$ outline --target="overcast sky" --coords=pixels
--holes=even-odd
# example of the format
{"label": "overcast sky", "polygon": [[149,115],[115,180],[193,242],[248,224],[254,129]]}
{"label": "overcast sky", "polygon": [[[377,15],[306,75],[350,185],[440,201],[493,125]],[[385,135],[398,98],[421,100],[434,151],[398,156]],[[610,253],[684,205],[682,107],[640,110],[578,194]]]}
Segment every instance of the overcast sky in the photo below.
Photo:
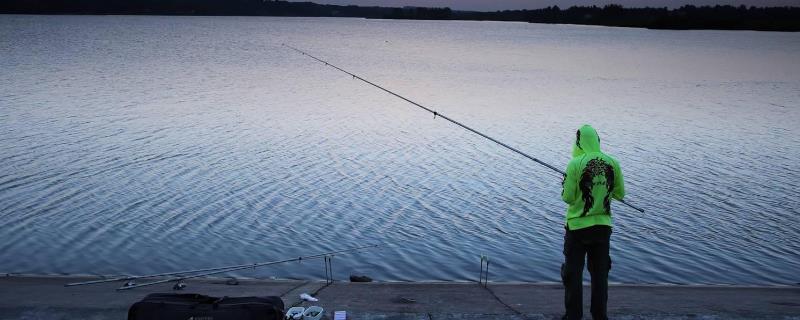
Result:
{"label": "overcast sky", "polygon": [[562,8],[566,8],[575,5],[601,5],[612,3],[620,4],[626,7],[678,7],[685,4],[702,5],[728,4],[732,5],[763,6],[800,6],[800,0],[615,0],[611,1],[567,0],[301,0],[319,3],[346,5],[352,4],[366,6],[385,6],[392,7],[413,6],[436,7],[449,7],[453,9],[467,10],[488,11],[511,9],[533,9],[556,5]]}

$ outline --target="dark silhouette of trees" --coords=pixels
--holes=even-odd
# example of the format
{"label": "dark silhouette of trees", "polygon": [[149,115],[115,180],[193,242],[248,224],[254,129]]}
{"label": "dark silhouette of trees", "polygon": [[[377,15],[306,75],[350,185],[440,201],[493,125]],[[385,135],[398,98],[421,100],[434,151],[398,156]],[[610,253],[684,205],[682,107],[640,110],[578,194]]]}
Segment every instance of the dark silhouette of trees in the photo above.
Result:
{"label": "dark silhouette of trees", "polygon": [[450,8],[435,8],[413,7],[406,7],[402,8],[393,8],[391,14],[385,15],[384,18],[391,19],[404,19],[427,20],[448,20],[452,19],[452,12]]}
{"label": "dark silhouette of trees", "polygon": [[800,31],[800,8],[794,7],[774,7],[770,8],[722,6],[706,6],[698,7],[690,5],[671,10],[667,8],[625,8],[619,5],[609,5],[602,7],[593,6],[585,7],[574,6],[564,10],[554,7],[532,10],[515,10],[491,12],[463,12],[453,16],[458,19],[476,20],[523,21],[538,23],[550,23],[596,25],[627,27],[640,27],[656,29],[716,29],[739,30],[796,31]]}
{"label": "dark silhouette of trees", "polygon": [[776,7],[766,8],[738,6],[684,6],[676,9],[660,8],[625,8],[619,5],[573,7],[562,9],[556,6],[532,10],[512,10],[489,12],[455,11],[448,8],[431,8],[411,7],[397,8],[323,5],[310,2],[295,2],[264,0],[0,0],[0,13],[13,14],[116,14],[139,15],[223,15],[349,17],[401,19],[521,21],[536,23],[580,24],[661,29],[706,29],[800,31],[800,7]]}

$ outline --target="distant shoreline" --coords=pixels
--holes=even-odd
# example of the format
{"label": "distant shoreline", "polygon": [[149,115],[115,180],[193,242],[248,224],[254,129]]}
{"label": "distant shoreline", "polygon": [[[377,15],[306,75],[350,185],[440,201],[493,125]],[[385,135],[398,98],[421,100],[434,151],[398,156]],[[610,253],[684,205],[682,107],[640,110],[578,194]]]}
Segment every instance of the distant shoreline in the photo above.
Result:
{"label": "distant shoreline", "polygon": [[342,17],[375,19],[432,20],[489,21],[584,25],[642,28],[664,30],[738,30],[800,32],[800,7],[693,6],[689,5],[675,9],[659,8],[627,8],[617,5],[582,7],[574,6],[563,10],[556,6],[531,10],[510,10],[490,12],[462,11],[440,8],[405,7],[401,8],[328,5],[304,2],[244,0],[233,3],[223,0],[168,0],[118,1],[92,0],[69,2],[54,0],[28,1],[21,0],[0,1],[0,14],[65,15],[147,15],[170,16],[273,16],[296,17]]}
{"label": "distant shoreline", "polygon": [[693,29],[679,29],[657,28],[623,26],[592,24],[564,23],[555,23],[533,22],[506,20],[496,20],[450,19],[445,20],[437,19],[403,19],[381,18],[355,17],[331,16],[280,16],[258,15],[224,15],[202,14],[96,14],[74,13],[6,13],[0,12],[0,16],[7,15],[32,16],[114,16],[141,17],[251,17],[255,18],[262,17],[291,18],[331,18],[377,20],[406,20],[429,21],[476,22],[524,23],[535,24],[574,26],[598,27],[619,28],[625,28],[655,30],[668,31],[744,31],[767,32],[784,32],[788,33],[795,32],[800,32],[800,30],[765,30],[743,29],[717,29],[709,28],[703,29],[699,28]]}

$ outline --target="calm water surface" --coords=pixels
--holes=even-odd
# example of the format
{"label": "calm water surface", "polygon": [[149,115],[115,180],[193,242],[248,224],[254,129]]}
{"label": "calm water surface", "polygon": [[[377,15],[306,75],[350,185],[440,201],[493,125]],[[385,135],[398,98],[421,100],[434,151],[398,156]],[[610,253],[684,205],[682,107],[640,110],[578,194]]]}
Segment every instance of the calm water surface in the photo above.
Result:
{"label": "calm water surface", "polygon": [[[237,17],[0,16],[0,272],[63,274],[137,274],[280,259],[379,242],[389,244],[379,249],[333,259],[337,279],[357,271],[381,280],[475,280],[482,252],[492,258],[492,281],[559,281],[564,208],[560,200],[560,177],[542,167],[279,45],[286,41],[425,104],[557,166],[566,166],[575,129],[585,122],[598,127],[604,150],[618,158],[625,172],[630,201],[647,209],[645,215],[616,204],[611,282],[662,283],[787,284],[800,282],[799,226],[800,154],[800,33],[705,31],[671,31],[517,23],[393,21],[350,19]],[[321,278],[325,273],[320,260],[243,272],[239,276]]]}

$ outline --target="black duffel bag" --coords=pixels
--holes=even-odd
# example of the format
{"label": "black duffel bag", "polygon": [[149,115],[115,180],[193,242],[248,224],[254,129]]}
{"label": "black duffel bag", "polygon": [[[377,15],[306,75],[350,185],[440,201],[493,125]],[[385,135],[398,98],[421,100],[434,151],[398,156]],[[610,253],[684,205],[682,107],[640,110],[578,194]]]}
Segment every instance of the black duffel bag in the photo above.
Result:
{"label": "black duffel bag", "polygon": [[143,299],[130,307],[128,314],[128,320],[185,320],[189,319],[226,320],[279,320],[284,318],[284,304],[280,297],[214,297],[197,294],[185,294],[155,293],[148,295]]}

